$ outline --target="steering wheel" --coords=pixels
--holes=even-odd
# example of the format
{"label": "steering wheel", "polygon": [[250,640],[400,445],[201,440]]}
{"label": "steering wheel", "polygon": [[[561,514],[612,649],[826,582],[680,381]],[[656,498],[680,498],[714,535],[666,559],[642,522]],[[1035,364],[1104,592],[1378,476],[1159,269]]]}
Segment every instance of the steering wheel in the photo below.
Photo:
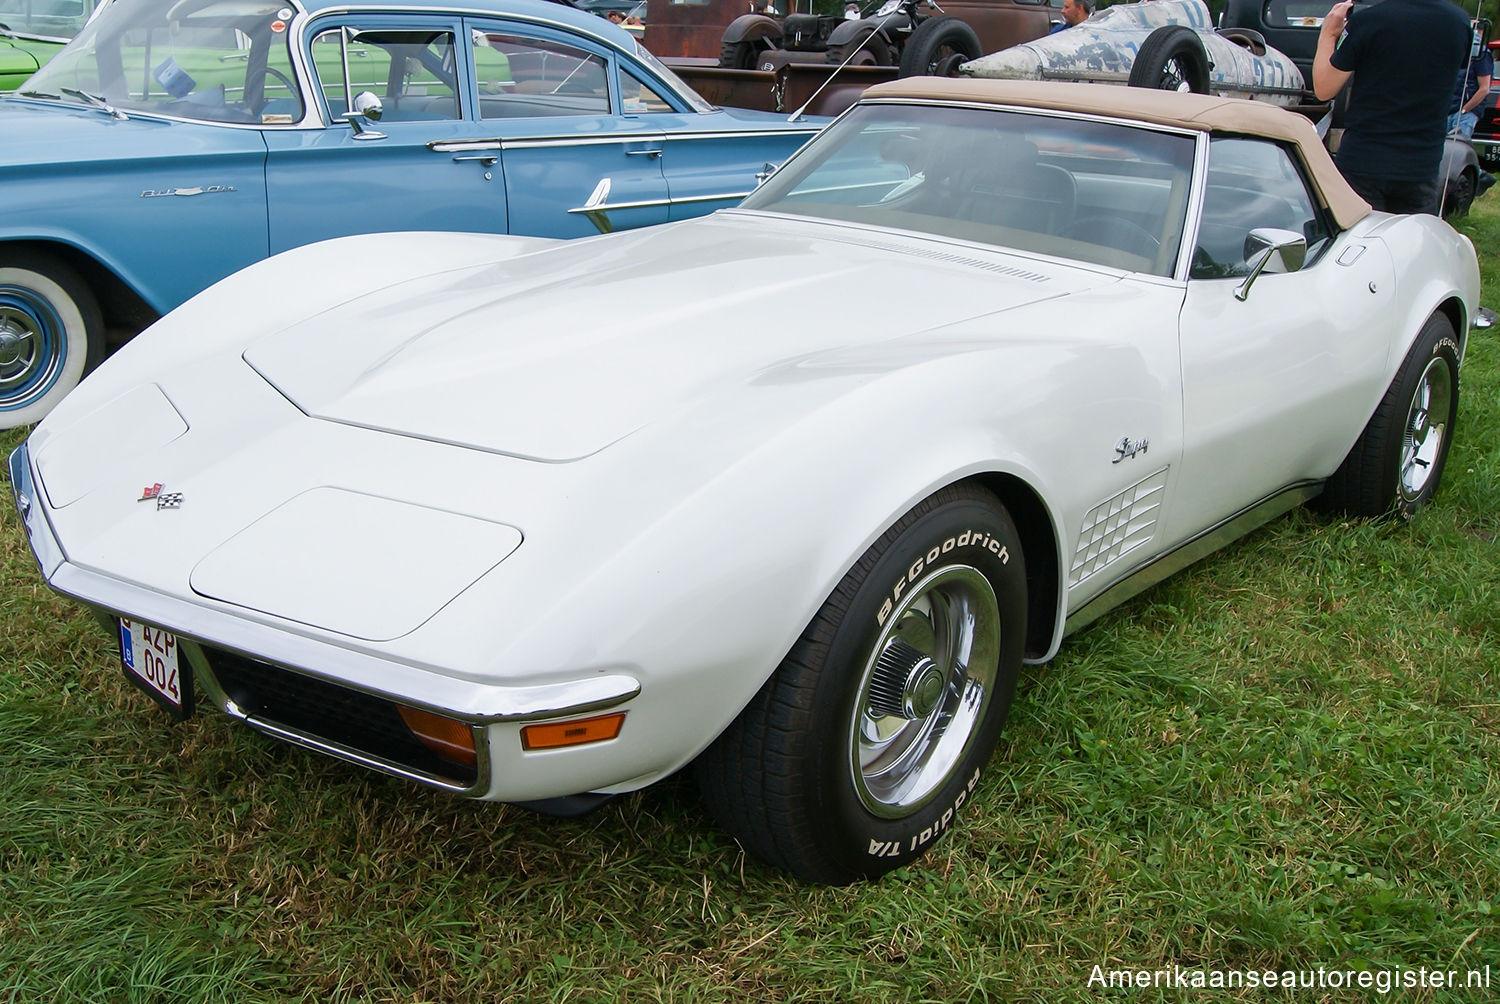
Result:
{"label": "steering wheel", "polygon": [[[264,69],[265,77],[273,77],[285,87],[289,96],[297,95],[297,89],[292,80],[279,70],[267,65]],[[267,95],[263,81],[259,107],[254,110],[255,114],[259,114],[271,100]]]}

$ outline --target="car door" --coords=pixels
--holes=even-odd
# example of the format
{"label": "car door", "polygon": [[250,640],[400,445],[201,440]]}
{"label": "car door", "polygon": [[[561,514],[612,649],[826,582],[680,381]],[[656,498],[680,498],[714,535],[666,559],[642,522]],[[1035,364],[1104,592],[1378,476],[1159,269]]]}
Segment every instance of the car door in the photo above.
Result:
{"label": "car door", "polygon": [[[306,29],[304,53],[317,86],[311,99],[321,105],[326,127],[268,132],[267,182],[272,253],[334,236],[381,231],[437,230],[507,232],[505,185],[494,159],[437,153],[433,147],[473,134],[474,124],[470,106],[472,87],[458,17],[362,14],[318,19]],[[353,126],[343,119],[351,105],[371,95],[381,103],[380,119],[361,119]]]}
{"label": "car door", "polygon": [[[1355,440],[1379,395],[1386,371],[1395,284],[1393,264],[1382,242],[1337,240],[1324,213],[1318,210],[1294,156],[1275,142],[1216,136],[1210,146],[1207,182],[1191,272],[1180,323],[1184,392],[1185,435],[1180,505],[1173,509],[1176,537],[1186,537],[1291,484],[1330,475]],[[1307,237],[1310,255],[1301,270],[1260,274],[1241,301],[1237,295],[1251,269],[1245,257],[1245,237],[1257,226],[1295,231]]]}
{"label": "car door", "polygon": [[746,128],[745,116],[761,117],[765,113],[718,109],[703,111],[682,108],[671,94],[642,67],[621,64],[619,76],[623,115],[645,128],[660,130],[666,137],[661,163],[671,201],[668,217],[674,220],[691,218],[735,205],[821,128],[822,120],[812,125],[787,123],[781,115],[775,129]]}
{"label": "car door", "polygon": [[475,75],[476,130],[463,142],[440,145],[437,151],[455,157],[498,156],[509,201],[511,234],[570,238],[667,221],[668,193],[661,162],[664,137],[661,130],[621,114],[616,55],[597,41],[555,26],[530,25],[501,19],[475,18],[465,21]]}

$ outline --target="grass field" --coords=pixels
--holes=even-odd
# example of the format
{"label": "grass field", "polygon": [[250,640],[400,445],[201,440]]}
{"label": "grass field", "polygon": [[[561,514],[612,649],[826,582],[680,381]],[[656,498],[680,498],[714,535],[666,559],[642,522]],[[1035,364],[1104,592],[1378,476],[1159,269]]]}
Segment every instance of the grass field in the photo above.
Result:
{"label": "grass field", "polygon": [[[748,859],[706,819],[690,784],[677,779],[611,803],[585,819],[559,822],[509,807],[464,803],[270,742],[211,714],[174,727],[121,677],[112,641],[83,612],[43,587],[5,497],[0,554],[0,1001],[813,1001],[1500,1000],[1500,469],[1500,332],[1475,334],[1465,365],[1458,437],[1437,503],[1411,524],[1340,523],[1294,513],[1127,605],[1072,640],[1052,664],[1029,669],[998,755],[961,827],[925,859],[877,884],[839,889],[802,886]],[[1343,969],[1415,967],[1462,970],[1494,966],[1492,990],[1115,991],[1089,984],[1092,968]],[[1490,194],[1463,225],[1480,247],[1489,306],[1499,307],[1500,195]]]}

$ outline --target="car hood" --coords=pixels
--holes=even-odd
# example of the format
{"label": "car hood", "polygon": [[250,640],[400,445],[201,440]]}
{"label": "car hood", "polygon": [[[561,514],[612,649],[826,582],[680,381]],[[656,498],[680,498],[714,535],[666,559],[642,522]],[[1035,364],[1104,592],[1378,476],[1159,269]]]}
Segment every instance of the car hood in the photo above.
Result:
{"label": "car hood", "polygon": [[56,164],[98,170],[101,163],[112,165],[131,160],[155,162],[171,157],[244,150],[264,152],[264,143],[257,132],[179,121],[167,121],[130,113],[129,119],[114,119],[106,111],[77,105],[7,96],[0,101],[0,167],[48,169]]}
{"label": "car hood", "polygon": [[243,359],[301,410],[317,418],[538,461],[563,462],[588,456],[671,414],[780,374],[817,373],[820,356],[960,324],[1088,285],[1072,267],[1044,267],[995,253],[882,234],[732,213],[608,238],[569,242],[498,264],[412,278],[259,338],[244,348]]}

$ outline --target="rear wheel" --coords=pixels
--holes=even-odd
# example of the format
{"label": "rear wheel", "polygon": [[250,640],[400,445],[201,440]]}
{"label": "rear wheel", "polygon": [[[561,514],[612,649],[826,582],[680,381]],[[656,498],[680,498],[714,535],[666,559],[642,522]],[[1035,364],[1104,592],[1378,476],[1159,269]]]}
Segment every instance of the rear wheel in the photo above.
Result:
{"label": "rear wheel", "polygon": [[901,53],[898,76],[903,77],[922,75],[951,75],[961,63],[978,58],[983,52],[980,41],[974,29],[961,19],[950,15],[927,18],[917,27]]}
{"label": "rear wheel", "polygon": [[59,259],[44,253],[0,255],[0,427],[9,428],[39,422],[104,356],[103,324],[96,299],[78,274]]}
{"label": "rear wheel", "polygon": [[1128,80],[1130,86],[1205,94],[1209,91],[1209,68],[1206,52],[1201,41],[1192,29],[1182,25],[1168,25],[1156,29],[1148,35],[1133,61]]}
{"label": "rear wheel", "polygon": [[710,810],[749,852],[810,880],[839,884],[883,874],[918,857],[954,825],[956,816],[972,796],[1008,711],[1022,658],[1026,602],[1024,561],[1015,527],[996,497],[973,486],[952,486],[926,499],[889,529],[849,571],[775,673],[733,723],[696,762],[697,779]]}
{"label": "rear wheel", "polygon": [[1428,319],[1367,426],[1317,502],[1319,508],[1365,517],[1395,516],[1409,518],[1432,498],[1438,487],[1456,423],[1459,383],[1459,348],[1451,322],[1440,313]]}
{"label": "rear wheel", "polygon": [[749,41],[742,40],[733,42],[722,42],[718,66],[725,68],[744,69],[755,69],[760,55],[764,47],[753,40]]}
{"label": "rear wheel", "polygon": [[1453,182],[1445,194],[1443,209],[1444,218],[1462,217],[1468,215],[1476,194],[1478,179],[1477,174],[1474,170],[1466,168]]}

